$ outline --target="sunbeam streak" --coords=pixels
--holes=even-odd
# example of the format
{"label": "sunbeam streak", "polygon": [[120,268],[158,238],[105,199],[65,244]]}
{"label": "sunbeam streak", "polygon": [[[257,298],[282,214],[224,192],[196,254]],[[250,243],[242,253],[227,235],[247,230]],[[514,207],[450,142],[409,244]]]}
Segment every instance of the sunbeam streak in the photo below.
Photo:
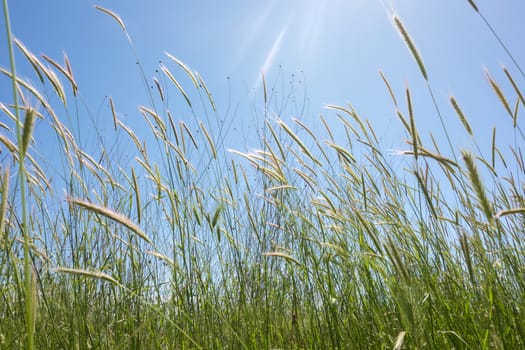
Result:
{"label": "sunbeam streak", "polygon": [[[262,73],[266,74],[271,68],[276,56],[279,52],[282,45],[283,38],[285,37],[288,27],[286,24],[281,30],[275,40],[271,48],[266,56],[266,58],[261,68]],[[257,89],[260,85],[263,77],[259,74],[254,84],[254,89]]]}

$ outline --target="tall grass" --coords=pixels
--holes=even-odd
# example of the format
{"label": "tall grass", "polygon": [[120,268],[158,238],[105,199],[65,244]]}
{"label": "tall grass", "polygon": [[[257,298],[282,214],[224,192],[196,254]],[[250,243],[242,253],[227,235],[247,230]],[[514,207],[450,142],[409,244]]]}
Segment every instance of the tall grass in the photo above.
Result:
{"label": "tall grass", "polygon": [[[44,84],[49,84],[62,101],[53,106],[39,91],[44,86],[33,84],[2,68],[1,72],[17,84],[20,95],[37,102],[35,107],[23,109],[15,103],[1,104],[2,116],[0,140],[7,153],[1,164],[0,247],[0,348],[14,348],[115,349],[243,348],[247,349],[482,348],[525,348],[525,247],[522,239],[525,214],[523,174],[525,167],[521,152],[522,136],[517,107],[506,120],[516,131],[517,140],[510,148],[497,142],[494,128],[491,153],[487,158],[478,150],[452,150],[463,159],[451,159],[440,152],[438,141],[426,146],[421,140],[409,89],[405,90],[406,108],[400,103],[385,74],[381,74],[409,140],[394,162],[379,141],[370,122],[361,118],[351,106],[328,106],[327,114],[337,121],[329,124],[323,116],[315,126],[280,114],[276,119],[265,118],[257,150],[226,150],[223,141],[229,129],[215,119],[216,105],[202,78],[187,65],[168,53],[170,64],[160,65],[148,106],[138,107],[143,124],[134,131],[116,112],[119,103],[109,98],[110,141],[102,142],[94,149],[80,146],[79,132],[58,109],[74,114],[65,101],[78,98],[79,91],[66,56],[63,65],[49,57],[37,57],[20,42],[16,45]],[[60,147],[54,156],[62,177],[51,180],[53,169],[42,168],[34,145],[40,141],[29,132],[36,116],[51,124]],[[504,67],[509,86],[500,86],[488,74],[490,86],[503,105],[502,114],[509,113],[504,101],[523,101],[518,80]],[[425,66],[400,18],[394,22],[413,55],[434,99]],[[180,95],[190,119],[177,120],[165,94],[171,89]],[[470,122],[454,97],[449,100],[465,129],[466,135],[475,139]],[[116,21],[132,44],[122,19],[108,9],[96,8]],[[272,107],[263,76],[265,112]],[[28,181],[11,179],[19,170]],[[17,114],[26,110],[24,123]]]}

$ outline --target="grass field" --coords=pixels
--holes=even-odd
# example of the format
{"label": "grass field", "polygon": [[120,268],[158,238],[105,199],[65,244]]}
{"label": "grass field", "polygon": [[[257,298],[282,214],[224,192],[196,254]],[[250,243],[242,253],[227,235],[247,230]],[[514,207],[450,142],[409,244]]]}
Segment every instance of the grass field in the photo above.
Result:
{"label": "grass field", "polygon": [[[15,349],[473,349],[525,349],[525,165],[522,153],[524,137],[518,116],[525,103],[518,82],[524,78],[518,62],[503,71],[508,80],[496,82],[487,72],[487,81],[508,117],[500,122],[513,124],[514,140],[499,140],[495,127],[489,153],[481,153],[468,119],[453,96],[448,107],[436,104],[426,68],[400,18],[392,19],[428,87],[429,96],[435,104],[435,118],[442,119],[441,108],[453,108],[477,150],[455,149],[447,138],[423,145],[412,106],[410,89],[395,92],[384,75],[385,88],[391,95],[407,139],[406,148],[393,157],[380,144],[371,125],[348,106],[329,106],[326,112],[336,119],[338,132],[321,116],[315,128],[296,120],[267,119],[261,129],[258,149],[250,151],[225,149],[217,122],[196,110],[192,124],[172,116],[162,86],[156,82],[150,106],[138,107],[148,137],[140,137],[113,112],[113,140],[87,149],[78,139],[81,131],[68,128],[68,119],[76,114],[71,106],[79,94],[70,63],[37,56],[16,40],[9,50],[19,50],[43,84],[31,84],[17,75],[14,65],[0,69],[13,82],[13,100],[0,103],[0,188],[0,349]],[[202,78],[173,56],[177,75],[164,65],[158,68],[192,110],[201,105],[212,114],[216,106]],[[38,123],[50,125],[60,147],[52,157],[56,172],[41,165],[50,163],[35,150],[33,126]],[[125,30],[124,22],[114,12],[99,8]],[[192,83],[183,87],[175,77],[183,73]],[[44,84],[54,92],[52,98],[41,92]],[[268,107],[265,84],[262,111]],[[9,16],[5,15],[9,35]]]}

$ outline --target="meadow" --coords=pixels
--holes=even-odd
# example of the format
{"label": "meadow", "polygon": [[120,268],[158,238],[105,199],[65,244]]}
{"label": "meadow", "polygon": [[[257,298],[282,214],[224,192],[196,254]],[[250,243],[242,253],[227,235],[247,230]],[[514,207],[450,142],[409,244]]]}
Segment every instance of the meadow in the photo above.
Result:
{"label": "meadow", "polygon": [[[436,101],[425,65],[400,17],[392,20],[424,81],[447,138],[424,144],[417,128],[418,117],[412,107],[411,88],[395,92],[385,74],[381,75],[406,135],[406,147],[393,157],[380,143],[372,125],[350,106],[327,106],[326,114],[337,120],[336,127],[321,116],[314,127],[296,119],[266,117],[272,106],[264,75],[259,148],[250,151],[225,148],[223,126],[213,116],[217,106],[202,77],[174,56],[168,56],[171,66],[160,64],[159,73],[193,113],[192,121],[179,119],[171,113],[165,85],[143,74],[151,105],[138,107],[143,126],[138,133],[116,114],[113,99],[109,99],[113,128],[108,142],[83,140],[82,131],[70,128],[77,112],[72,106],[79,93],[67,55],[60,61],[44,55],[38,56],[18,40],[8,40],[11,65],[0,70],[12,85],[13,100],[1,101],[0,138],[0,349],[487,349],[525,349],[525,165],[521,147],[525,139],[518,115],[525,102],[519,83],[525,76],[511,52],[504,46],[512,66],[502,69],[505,80],[497,81],[487,72],[487,81],[502,109],[501,123],[512,123],[514,140],[499,139],[494,127],[490,151],[483,154],[461,105],[452,95],[446,107]],[[453,108],[475,150],[453,148],[442,115],[443,108]],[[48,125],[59,146],[53,158],[54,171],[38,151],[35,126]],[[14,50],[33,67],[36,85],[16,74]],[[128,39],[124,21],[115,13],[100,7],[96,8],[118,25]],[[467,2],[492,30],[473,0]],[[9,16],[4,5],[7,32],[10,37]]]}

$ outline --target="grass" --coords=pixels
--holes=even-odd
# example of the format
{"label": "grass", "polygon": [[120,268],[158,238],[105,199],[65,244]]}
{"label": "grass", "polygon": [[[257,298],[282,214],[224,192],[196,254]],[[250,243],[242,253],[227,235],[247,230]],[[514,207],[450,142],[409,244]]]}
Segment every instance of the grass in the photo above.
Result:
{"label": "grass", "polygon": [[[115,114],[116,102],[110,99],[113,141],[101,143],[98,153],[81,147],[78,134],[56,110],[69,111],[65,100],[79,98],[72,67],[44,56],[51,68],[19,42],[15,43],[43,83],[48,82],[60,99],[55,109],[35,86],[16,75],[15,69],[1,71],[14,82],[14,102],[0,106],[9,123],[2,122],[0,143],[7,149],[1,165],[0,247],[0,348],[109,349],[337,349],[394,348],[516,349],[525,347],[525,249],[523,238],[525,207],[523,177],[525,170],[520,144],[524,141],[517,112],[507,101],[524,104],[518,81],[506,67],[502,69],[510,84],[500,86],[487,71],[488,81],[514,128],[517,142],[503,153],[493,131],[491,154],[451,149],[463,158],[450,159],[439,151],[439,143],[424,145],[418,131],[409,88],[405,89],[406,113],[385,75],[381,74],[407,135],[407,146],[397,154],[408,159],[402,172],[388,158],[368,121],[361,118],[351,106],[329,106],[328,112],[338,117],[335,127],[320,116],[321,131],[298,120],[265,120],[259,140],[260,148],[249,152],[225,149],[222,140],[227,130],[212,118],[216,105],[202,78],[184,63],[168,54],[178,70],[160,66],[161,76],[153,79],[158,95],[151,95],[151,106],[138,107],[148,137],[140,136]],[[61,147],[56,155],[62,177],[53,179],[40,165],[31,131],[36,117],[51,124]],[[164,95],[168,86],[157,79],[168,79],[192,112],[194,121],[175,120]],[[427,72],[415,45],[398,16],[394,21],[424,77],[439,118],[443,116],[434,98]],[[466,116],[453,95],[449,101],[469,137],[476,138]],[[116,21],[132,44],[122,19],[108,9],[96,8]],[[35,102],[34,106],[19,107],[18,97]],[[265,114],[270,105],[263,76]],[[181,74],[192,81],[187,88],[179,82]],[[473,1],[467,1],[476,12],[480,11]],[[62,85],[61,78],[69,83],[69,90]],[[66,188],[66,197],[57,189]]]}

